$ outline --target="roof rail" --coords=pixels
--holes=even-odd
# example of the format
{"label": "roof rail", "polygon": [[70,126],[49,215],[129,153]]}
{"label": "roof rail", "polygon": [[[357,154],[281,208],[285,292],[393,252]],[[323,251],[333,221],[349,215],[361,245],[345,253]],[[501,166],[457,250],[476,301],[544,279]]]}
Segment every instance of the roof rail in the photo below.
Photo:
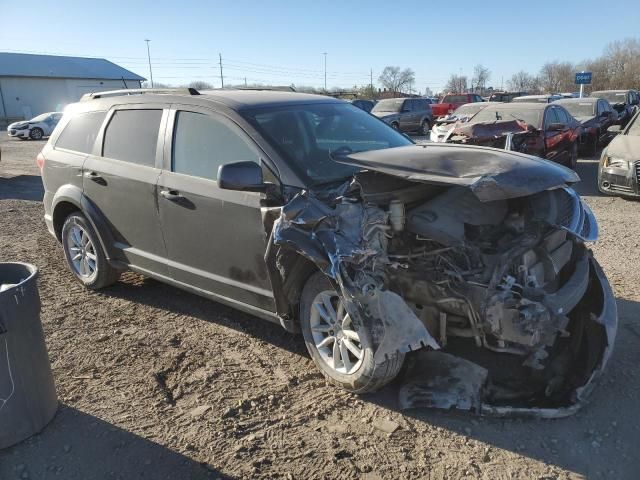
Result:
{"label": "roof rail", "polygon": [[155,88],[145,89],[124,89],[108,91],[103,91],[84,94],[80,100],[82,102],[106,97],[119,96],[145,94],[177,94],[200,95],[200,93],[194,88],[173,88],[153,89]]}
{"label": "roof rail", "polygon": [[293,86],[254,86],[250,87],[240,86],[235,86],[224,90],[239,90],[262,91],[280,91],[297,92]]}

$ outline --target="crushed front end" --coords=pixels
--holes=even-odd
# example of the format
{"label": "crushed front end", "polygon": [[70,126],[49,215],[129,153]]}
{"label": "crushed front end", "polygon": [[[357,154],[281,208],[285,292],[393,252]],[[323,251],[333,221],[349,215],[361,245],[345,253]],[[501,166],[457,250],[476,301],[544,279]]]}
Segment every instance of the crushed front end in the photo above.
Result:
{"label": "crushed front end", "polygon": [[[463,158],[474,151],[458,150],[406,151],[412,156],[391,175],[394,163],[380,163],[366,156],[353,160],[370,166],[340,187],[324,192],[302,192],[288,202],[274,226],[272,238],[282,257],[292,250],[309,260],[330,278],[359,332],[369,336],[376,363],[400,352],[409,353],[408,368],[399,394],[402,408],[428,407],[468,409],[487,414],[526,414],[551,417],[574,413],[592,387],[592,381],[605,366],[613,347],[617,324],[616,303],[604,273],[584,243],[597,239],[597,223],[589,208],[567,184],[573,174],[558,167],[531,163],[526,171],[530,178],[506,170],[497,175],[483,174],[473,165],[451,177],[438,180],[435,172],[412,173],[409,165],[433,165],[441,155]],[[475,151],[477,161],[491,163],[494,153],[488,149]],[[539,188],[543,184],[555,176],[556,185]],[[509,160],[530,161],[524,155]],[[484,166],[500,172],[496,164]],[[519,155],[500,151],[500,155]]]}

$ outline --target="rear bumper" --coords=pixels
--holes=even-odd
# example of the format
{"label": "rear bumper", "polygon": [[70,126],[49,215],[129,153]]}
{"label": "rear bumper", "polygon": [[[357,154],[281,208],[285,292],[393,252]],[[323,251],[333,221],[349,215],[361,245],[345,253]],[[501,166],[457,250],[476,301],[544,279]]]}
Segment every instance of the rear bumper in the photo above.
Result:
{"label": "rear bumper", "polygon": [[619,195],[635,197],[640,197],[640,161],[636,161],[629,170],[609,167],[600,167],[598,174],[598,188],[602,193],[612,195]]}

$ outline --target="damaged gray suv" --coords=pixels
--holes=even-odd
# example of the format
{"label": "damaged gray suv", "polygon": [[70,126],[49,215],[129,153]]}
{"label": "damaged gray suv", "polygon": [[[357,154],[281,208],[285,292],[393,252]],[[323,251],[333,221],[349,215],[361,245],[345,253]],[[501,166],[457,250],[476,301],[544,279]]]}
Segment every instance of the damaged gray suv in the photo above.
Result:
{"label": "damaged gray suv", "polygon": [[381,121],[346,102],[322,96],[273,91],[225,90],[206,92],[153,90],[93,93],[69,108],[38,158],[45,188],[45,221],[51,233],[61,242],[71,273],[88,288],[98,289],[116,282],[121,272],[129,269],[280,324],[290,332],[301,331],[313,361],[331,382],[354,393],[372,392],[393,380],[407,363],[400,392],[402,405],[473,409],[486,413],[534,412],[551,417],[571,413],[580,405],[610,356],[617,327],[616,305],[609,284],[587,245],[598,237],[595,216],[569,185],[580,180],[573,171],[536,157],[492,148],[439,144],[417,145]]}

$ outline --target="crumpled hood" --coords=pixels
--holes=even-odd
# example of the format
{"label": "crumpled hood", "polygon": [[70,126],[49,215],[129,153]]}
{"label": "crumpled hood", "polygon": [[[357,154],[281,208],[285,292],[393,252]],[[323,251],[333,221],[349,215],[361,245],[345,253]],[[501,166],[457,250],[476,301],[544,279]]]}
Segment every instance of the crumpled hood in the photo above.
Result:
{"label": "crumpled hood", "polygon": [[468,123],[460,124],[453,133],[453,135],[461,135],[479,140],[486,139],[494,139],[497,137],[503,136],[509,133],[523,133],[535,128],[525,123],[515,119],[492,122],[488,123],[484,122],[480,123]]}
{"label": "crumpled hood", "polygon": [[632,161],[640,160],[640,136],[633,136],[619,134],[613,140],[606,149],[606,153],[611,156],[621,158],[625,160]]}
{"label": "crumpled hood", "polygon": [[469,187],[480,201],[489,201],[527,196],[546,190],[581,181],[579,177],[573,170],[537,157],[516,152],[483,147],[433,143],[428,145],[416,145],[356,153],[335,160],[341,162],[413,181],[441,185],[455,185]]}
{"label": "crumpled hood", "polygon": [[26,127],[30,124],[29,123],[28,121],[18,121],[20,122],[15,122],[9,125],[8,124],[8,129],[21,129]]}
{"label": "crumpled hood", "polygon": [[575,116],[574,118],[579,122],[582,124],[584,124],[588,122],[590,122],[596,119],[596,117],[592,115],[593,116]]}

